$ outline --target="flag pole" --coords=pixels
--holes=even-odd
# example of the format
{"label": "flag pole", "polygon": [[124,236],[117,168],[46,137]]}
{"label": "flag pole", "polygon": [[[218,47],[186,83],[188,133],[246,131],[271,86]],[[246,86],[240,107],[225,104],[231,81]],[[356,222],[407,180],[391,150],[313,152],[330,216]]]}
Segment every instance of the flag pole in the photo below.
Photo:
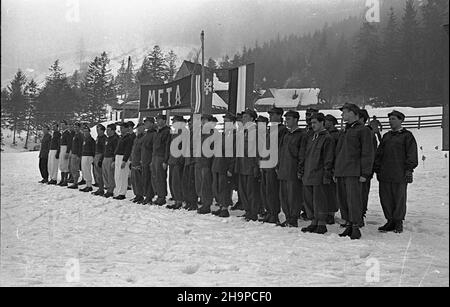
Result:
{"label": "flag pole", "polygon": [[202,113],[205,113],[206,107],[206,100],[204,87],[205,81],[205,75],[204,56],[204,32],[202,29],[201,34],[201,48],[202,58],[201,63],[202,67],[201,74],[201,99]]}

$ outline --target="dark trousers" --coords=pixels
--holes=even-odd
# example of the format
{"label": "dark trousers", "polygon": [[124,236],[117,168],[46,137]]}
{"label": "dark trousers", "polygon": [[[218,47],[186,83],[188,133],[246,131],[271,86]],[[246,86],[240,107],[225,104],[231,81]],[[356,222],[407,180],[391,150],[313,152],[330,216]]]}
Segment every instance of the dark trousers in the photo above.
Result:
{"label": "dark trousers", "polygon": [[328,186],[328,191],[326,195],[327,199],[328,209],[328,214],[330,215],[334,215],[338,210],[338,202],[337,197],[336,184],[335,182],[331,182]]}
{"label": "dark trousers", "polygon": [[147,164],[142,166],[142,177],[143,191],[144,195],[147,199],[152,200],[155,195],[152,184],[151,172],[151,168],[150,164]]}
{"label": "dark trousers", "polygon": [[179,202],[183,201],[182,180],[183,170],[183,166],[178,164],[174,164],[176,165],[170,165],[169,170],[169,174],[170,188],[171,186],[170,192],[172,197],[175,201]]}
{"label": "dark trousers", "polygon": [[327,196],[330,192],[330,185],[320,184],[322,185],[307,186],[303,186],[305,205],[305,210],[307,214],[308,218],[313,220],[316,222],[325,222],[327,217],[329,213],[329,208]]}
{"label": "dark trousers", "polygon": [[197,204],[198,197],[197,196],[195,185],[195,164],[190,164],[188,165],[184,165],[182,181],[182,186],[183,198],[185,202],[189,205],[192,205]]}
{"label": "dark trousers", "polygon": [[44,180],[48,180],[49,173],[48,172],[48,158],[46,157],[44,158],[39,158],[39,168],[41,175]]}
{"label": "dark trousers", "polygon": [[339,206],[341,213],[343,219],[353,224],[358,225],[362,223],[363,204],[362,201],[362,185],[359,181],[359,177],[337,177],[337,194]]}
{"label": "dark trousers", "polygon": [[363,209],[363,216],[365,216],[368,209],[368,200],[370,191],[371,181],[369,178],[367,181],[361,184],[362,197]]}
{"label": "dark trousers", "polygon": [[194,168],[195,176],[195,190],[198,197],[201,197],[201,183],[202,185],[201,175],[202,169],[200,164],[196,163],[195,164]]}
{"label": "dark trousers", "polygon": [[280,180],[280,191],[279,195],[282,209],[287,221],[291,219],[298,219],[300,215],[301,210],[304,209],[303,203],[304,203],[302,184],[299,180]]}
{"label": "dark trousers", "polygon": [[171,198],[174,198],[174,193],[172,183],[172,178],[173,174],[171,170],[171,166],[169,166],[169,192],[171,196]]}
{"label": "dark trousers", "polygon": [[261,198],[264,208],[270,215],[277,216],[280,212],[280,207],[281,209],[279,194],[280,196],[279,187],[279,181],[276,174],[275,169],[262,169],[261,186]]}
{"label": "dark trousers", "polygon": [[213,199],[212,184],[212,173],[210,168],[204,167],[198,168],[200,167],[196,167],[195,170],[195,182],[196,190],[198,186],[200,190],[200,199],[203,206],[211,206],[212,204]]}
{"label": "dark trousers", "polygon": [[154,156],[152,162],[152,170],[151,168],[152,180],[153,188],[158,198],[165,198],[167,195],[167,170],[164,170],[163,166],[162,165],[164,161],[165,160],[161,157]]}
{"label": "dark trousers", "polygon": [[404,221],[406,213],[407,189],[407,183],[399,183],[383,182],[379,182],[379,195],[382,208],[386,219],[396,221]]}
{"label": "dark trousers", "polygon": [[239,190],[242,204],[246,213],[246,217],[253,219],[257,219],[257,217],[261,200],[260,199],[260,184],[258,180],[259,179],[252,175],[245,175],[239,174]]}
{"label": "dark trousers", "polygon": [[143,186],[142,175],[142,171],[140,166],[132,166],[131,171],[131,180],[133,192],[137,197],[143,197]]}
{"label": "dark trousers", "polygon": [[212,172],[213,180],[212,182],[213,186],[213,194],[215,198],[218,205],[222,207],[227,207],[232,205],[232,185],[231,178],[225,174],[217,172]]}
{"label": "dark trousers", "polygon": [[94,158],[93,168],[94,180],[96,184],[97,184],[100,191],[104,191],[104,185],[103,178],[102,167],[100,166],[101,167],[98,166],[99,162],[102,158],[102,154],[96,154]]}

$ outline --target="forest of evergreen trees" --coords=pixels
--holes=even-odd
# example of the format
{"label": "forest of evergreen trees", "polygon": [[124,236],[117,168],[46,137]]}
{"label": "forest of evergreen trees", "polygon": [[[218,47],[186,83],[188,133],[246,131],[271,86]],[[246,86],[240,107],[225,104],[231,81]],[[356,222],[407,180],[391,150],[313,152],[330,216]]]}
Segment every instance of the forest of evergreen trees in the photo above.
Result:
{"label": "forest of evergreen trees", "polygon": [[[419,8],[413,0],[406,0],[398,10],[385,6],[380,23],[367,23],[361,18],[353,17],[331,25],[325,25],[323,29],[310,34],[300,36],[292,35],[277,38],[251,48],[246,48],[231,58],[226,55],[217,66],[225,67],[248,63],[255,63],[256,88],[291,88],[320,87],[322,97],[329,105],[341,104],[345,99],[360,104],[373,103],[418,105],[430,103],[442,104],[444,67],[447,38],[442,26],[448,13],[448,0],[425,0]],[[211,60],[209,66],[214,66],[215,62]]]}
{"label": "forest of evergreen trees", "polygon": [[[278,88],[299,88],[320,87],[322,100],[330,107],[348,101],[363,105],[407,105],[416,106],[442,103],[445,52],[448,52],[445,34],[442,28],[443,16],[448,14],[448,0],[427,0],[418,8],[413,0],[405,0],[402,10],[383,9],[381,23],[368,23],[358,17],[352,17],[331,25],[326,25],[316,32],[300,36],[293,34],[276,38],[261,44],[257,43],[251,48],[244,47],[241,52],[230,57],[226,55],[219,61],[210,58],[206,65],[211,68],[228,68],[255,62],[255,89]],[[105,52],[96,57],[92,61],[69,76],[65,74],[58,59],[52,64],[44,83],[39,87],[34,80],[29,80],[21,70],[17,72],[10,84],[1,91],[1,126],[15,131],[36,131],[45,123],[66,118],[94,123],[106,120],[105,106],[115,104],[119,98],[126,102],[139,98],[139,84],[148,83],[156,84],[173,80],[177,69],[177,55],[172,51],[165,55],[159,46],[155,46],[137,69],[131,59],[123,59],[120,68],[115,76],[111,73],[110,60]],[[191,61],[198,62],[198,55]]]}

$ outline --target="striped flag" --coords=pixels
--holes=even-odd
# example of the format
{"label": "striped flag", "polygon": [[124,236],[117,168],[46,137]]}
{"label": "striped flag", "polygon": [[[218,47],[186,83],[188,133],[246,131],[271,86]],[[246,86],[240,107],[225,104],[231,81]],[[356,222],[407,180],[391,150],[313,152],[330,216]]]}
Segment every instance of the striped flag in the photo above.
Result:
{"label": "striped flag", "polygon": [[201,74],[192,75],[192,88],[192,109],[193,113],[198,113],[196,114],[202,113],[202,104],[201,100],[202,94],[202,90],[205,91],[205,103],[212,106],[212,98],[214,90],[213,75],[211,71],[205,68],[205,80],[202,87],[201,80]]}
{"label": "striped flag", "polygon": [[233,114],[239,113],[243,111],[247,108],[253,109],[253,105],[252,94],[254,86],[254,74],[255,64],[248,64],[229,70],[229,92],[228,111]]}

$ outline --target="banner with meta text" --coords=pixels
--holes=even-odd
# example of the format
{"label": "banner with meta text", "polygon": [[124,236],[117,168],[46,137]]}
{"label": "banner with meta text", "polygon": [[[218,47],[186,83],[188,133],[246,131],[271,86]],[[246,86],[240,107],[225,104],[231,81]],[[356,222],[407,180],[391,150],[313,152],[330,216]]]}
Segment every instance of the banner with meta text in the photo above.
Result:
{"label": "banner with meta text", "polygon": [[179,80],[164,84],[158,85],[140,85],[140,100],[139,111],[152,111],[181,108],[191,108],[191,82],[192,78],[190,75]]}

